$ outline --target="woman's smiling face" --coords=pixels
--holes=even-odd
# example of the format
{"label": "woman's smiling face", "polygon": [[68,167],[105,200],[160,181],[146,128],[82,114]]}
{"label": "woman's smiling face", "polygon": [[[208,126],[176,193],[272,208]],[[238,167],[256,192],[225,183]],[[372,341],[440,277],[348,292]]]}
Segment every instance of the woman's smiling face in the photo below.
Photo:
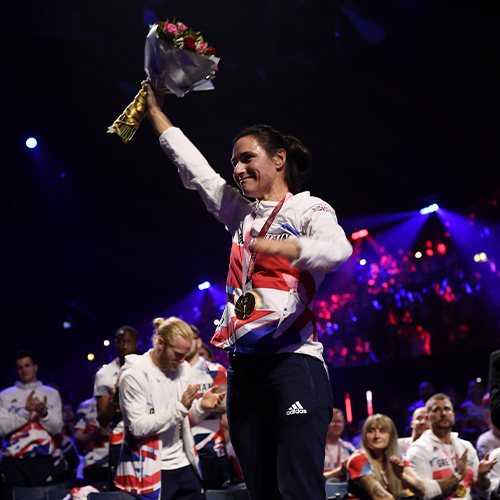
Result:
{"label": "woman's smiling face", "polygon": [[249,135],[240,138],[235,144],[231,161],[234,168],[233,176],[236,182],[241,188],[245,196],[262,200],[272,199],[272,194],[275,189],[282,181],[284,159],[280,156],[279,152],[274,157],[270,157],[254,136]]}

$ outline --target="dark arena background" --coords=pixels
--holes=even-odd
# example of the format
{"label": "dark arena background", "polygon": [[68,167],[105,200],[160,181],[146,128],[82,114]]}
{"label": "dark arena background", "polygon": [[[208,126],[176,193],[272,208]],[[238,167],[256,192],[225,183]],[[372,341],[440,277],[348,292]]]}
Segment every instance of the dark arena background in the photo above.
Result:
{"label": "dark arena background", "polygon": [[[454,388],[458,403],[466,399],[468,382],[480,377],[486,385],[489,353],[499,347],[500,337],[500,123],[500,35],[496,1],[467,2],[444,0],[277,0],[197,2],[152,0],[116,1],[3,0],[0,13],[1,180],[1,311],[0,390],[14,383],[12,357],[23,347],[37,352],[42,382],[56,384],[73,408],[91,395],[94,372],[115,355],[113,337],[117,328],[128,323],[139,330],[143,351],[149,347],[153,317],[174,314],[198,325],[207,344],[221,313],[231,236],[205,209],[197,193],[184,189],[175,169],[161,150],[150,124],[145,122],[128,145],[105,132],[137,92],[144,77],[143,50],[149,24],[173,17],[200,31],[221,59],[213,91],[166,97],[164,109],[175,125],[180,126],[224,178],[231,179],[231,138],[246,125],[264,122],[301,139],[313,153],[313,167],[302,187],[332,204],[355,249],[353,257],[338,271],[327,276],[314,304],[337,407],[344,409],[348,392],[355,422],[367,415],[366,392],[371,391],[374,411],[390,414],[403,431],[407,406],[418,398],[418,384],[429,379],[437,391]],[[33,150],[24,145],[29,136],[38,140]],[[217,360],[226,364],[225,353],[217,352]]]}

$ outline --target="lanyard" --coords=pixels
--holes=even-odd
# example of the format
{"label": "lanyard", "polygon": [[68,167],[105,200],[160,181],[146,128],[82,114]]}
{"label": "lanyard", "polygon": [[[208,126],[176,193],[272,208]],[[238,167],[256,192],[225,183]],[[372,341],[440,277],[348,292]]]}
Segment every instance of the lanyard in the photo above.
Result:
{"label": "lanyard", "polygon": [[448,453],[445,448],[445,445],[442,443],[440,443],[440,447],[442,452],[444,453],[448,460],[450,464],[453,468],[453,472],[456,472],[458,461],[459,463],[459,458],[458,454],[455,449],[455,448],[452,443],[453,452],[455,456],[455,460],[453,461],[451,457]]}
{"label": "lanyard", "polygon": [[[243,283],[244,289],[246,287],[253,277],[256,258],[258,252],[254,250],[250,252],[249,248],[251,240],[251,226],[255,218],[255,211],[249,219],[249,225],[245,224],[244,244],[244,254],[248,259],[248,265],[246,273],[244,267],[243,270],[243,278],[246,274],[246,278]],[[293,196],[290,192],[287,192],[286,196],[277,204],[259,232],[258,238],[264,238],[282,207],[285,201],[286,201]]]}
{"label": "lanyard", "polygon": [[329,456],[330,464],[332,464],[332,470],[334,470],[338,468],[341,464],[341,449],[340,440],[338,444],[337,442],[337,457],[334,467],[333,464],[333,453],[331,452],[329,452]]}

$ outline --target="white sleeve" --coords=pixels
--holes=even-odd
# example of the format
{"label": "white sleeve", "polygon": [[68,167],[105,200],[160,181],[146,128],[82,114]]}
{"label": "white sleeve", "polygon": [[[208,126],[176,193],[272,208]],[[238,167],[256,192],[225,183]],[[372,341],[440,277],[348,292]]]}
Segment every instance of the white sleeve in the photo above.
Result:
{"label": "white sleeve", "polygon": [[184,186],[189,189],[197,189],[208,210],[233,233],[246,213],[249,213],[249,200],[243,197],[237,189],[228,185],[220,175],[214,171],[205,158],[178,127],[170,127],[160,137],[160,144],[162,148],[176,166]]}
{"label": "white sleeve", "polygon": [[57,391],[53,390],[47,393],[47,414],[44,418],[40,417],[38,420],[41,426],[52,435],[57,435],[62,432],[64,425],[62,414],[62,405],[59,393]]}
{"label": "white sleeve", "polygon": [[166,431],[175,425],[179,424],[187,416],[188,411],[181,402],[176,400],[166,401],[163,408],[154,408],[154,413],[150,413],[152,406],[148,400],[149,389],[149,385],[145,377],[136,371],[125,370],[121,375],[119,397],[125,425],[128,426],[132,435],[138,438],[157,434]]}
{"label": "white sleeve", "polygon": [[437,480],[432,479],[433,473],[426,451],[423,447],[418,446],[418,441],[409,447],[407,454],[407,460],[409,461],[412,468],[416,474],[423,481],[425,488],[425,492],[424,500],[429,500],[438,496],[442,495],[442,490]]}
{"label": "white sleeve", "polygon": [[291,264],[301,269],[316,272],[331,272],[339,267],[352,255],[352,246],[345,235],[344,231],[338,223],[335,213],[331,207],[318,199],[319,204],[308,209],[305,214],[301,217],[301,225],[304,230],[304,235],[295,240],[298,244],[300,248],[300,257]]}
{"label": "white sleeve", "polygon": [[106,382],[106,378],[104,370],[100,368],[95,376],[93,396],[95,397],[104,396],[110,397],[110,390],[108,385]]}
{"label": "white sleeve", "polygon": [[25,425],[29,421],[31,417],[31,413],[23,408],[16,413],[9,413],[8,408],[8,404],[4,397],[3,393],[0,397],[0,436],[8,435],[18,429]]}
{"label": "white sleeve", "polygon": [[491,460],[497,457],[497,463],[493,467],[490,472],[490,485],[489,494],[491,495],[492,492],[497,491],[500,485],[500,447],[490,452],[489,459]]}

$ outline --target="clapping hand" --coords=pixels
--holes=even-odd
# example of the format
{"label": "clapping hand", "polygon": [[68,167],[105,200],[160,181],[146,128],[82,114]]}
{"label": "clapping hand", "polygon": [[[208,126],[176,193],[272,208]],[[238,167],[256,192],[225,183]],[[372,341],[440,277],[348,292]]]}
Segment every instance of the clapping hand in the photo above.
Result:
{"label": "clapping hand", "polygon": [[32,391],[29,395],[26,401],[25,408],[27,411],[34,412],[38,413],[43,418],[47,413],[47,408],[46,406],[47,402],[47,398],[45,395],[43,401],[40,401],[37,397],[33,396],[35,391]]}
{"label": "clapping hand", "polygon": [[204,410],[214,410],[223,400],[227,392],[217,392],[220,386],[216,385],[204,393],[202,398],[201,405]]}
{"label": "clapping hand", "polygon": [[185,392],[183,394],[181,399],[181,403],[189,410],[191,407],[192,403],[196,397],[198,391],[201,385],[197,384],[195,385],[189,385]]}
{"label": "clapping hand", "polygon": [[497,462],[496,458],[489,460],[489,453],[486,453],[485,457],[479,462],[478,470],[478,474],[484,475],[485,474],[489,472]]}

